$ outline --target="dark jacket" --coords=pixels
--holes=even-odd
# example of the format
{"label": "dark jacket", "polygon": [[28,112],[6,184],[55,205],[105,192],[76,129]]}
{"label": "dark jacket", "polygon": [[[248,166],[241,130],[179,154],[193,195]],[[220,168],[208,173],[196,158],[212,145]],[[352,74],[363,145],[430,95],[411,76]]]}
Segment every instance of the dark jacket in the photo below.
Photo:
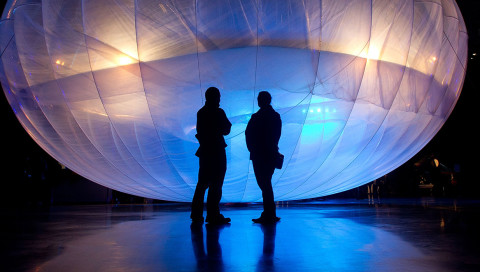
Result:
{"label": "dark jacket", "polygon": [[264,160],[273,161],[278,150],[278,144],[281,134],[282,122],[279,114],[269,105],[259,109],[257,112],[252,115],[245,132],[246,136],[246,141],[247,147],[250,152],[250,159],[253,160],[259,159]]}
{"label": "dark jacket", "polygon": [[223,150],[227,145],[223,136],[229,134],[232,125],[228,119],[224,111],[216,105],[212,105],[207,102],[197,113],[197,122],[196,126],[197,134],[195,135],[199,142],[200,146],[195,155],[199,157],[210,154],[215,154],[216,151]]}

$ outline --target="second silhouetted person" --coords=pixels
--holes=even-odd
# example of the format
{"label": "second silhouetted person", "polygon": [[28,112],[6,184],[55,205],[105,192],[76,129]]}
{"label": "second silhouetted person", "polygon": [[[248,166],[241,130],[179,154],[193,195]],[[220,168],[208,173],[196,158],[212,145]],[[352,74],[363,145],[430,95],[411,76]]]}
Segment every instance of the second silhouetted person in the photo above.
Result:
{"label": "second silhouetted person", "polygon": [[252,115],[245,132],[246,136],[246,141],[247,147],[250,152],[250,159],[252,160],[255,176],[258,184],[262,192],[264,210],[259,218],[251,220],[256,223],[271,223],[276,222],[280,219],[276,215],[276,210],[271,180],[275,169],[275,161],[278,154],[278,144],[281,134],[282,122],[279,114],[270,105],[272,97],[267,91],[261,91],[257,98],[260,109]]}

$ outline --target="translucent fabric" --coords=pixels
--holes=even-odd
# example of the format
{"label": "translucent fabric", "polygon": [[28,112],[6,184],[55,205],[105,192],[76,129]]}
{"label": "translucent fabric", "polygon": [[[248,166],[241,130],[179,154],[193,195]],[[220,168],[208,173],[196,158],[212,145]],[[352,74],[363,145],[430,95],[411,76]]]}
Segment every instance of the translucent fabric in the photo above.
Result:
{"label": "translucent fabric", "polygon": [[145,197],[176,201],[191,201],[197,180],[198,159],[194,154],[199,145],[195,138],[196,113],[204,103],[204,92],[210,85],[221,89],[221,106],[234,126],[227,137],[227,167],[222,202],[248,202],[261,200],[246,145],[244,131],[251,114],[259,110],[255,99],[259,91],[268,90],[273,96],[272,106],[281,114],[283,125],[279,149],[286,156],[283,169],[274,171],[273,186],[276,200],[303,199],[333,194],[359,186],[392,171],[419,151],[442,126],[459,98],[465,73],[467,54],[467,36],[465,24],[454,0],[183,0],[17,0],[7,2],[0,24],[0,78],[4,92],[18,119],[29,134],[43,149],[67,167],[93,181],[116,190]]}

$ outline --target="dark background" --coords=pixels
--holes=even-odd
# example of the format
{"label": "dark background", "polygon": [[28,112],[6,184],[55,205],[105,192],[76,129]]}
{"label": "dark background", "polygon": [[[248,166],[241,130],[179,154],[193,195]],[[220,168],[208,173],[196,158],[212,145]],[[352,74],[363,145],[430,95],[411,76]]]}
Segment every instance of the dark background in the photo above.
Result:
{"label": "dark background", "polygon": [[[477,153],[478,147],[476,127],[479,123],[476,109],[479,105],[479,56],[473,56],[474,52],[480,55],[479,47],[480,39],[480,0],[458,0],[457,2],[463,14],[469,36],[469,52],[466,76],[462,93],[452,114],[437,135],[416,155],[400,167],[375,182],[375,186],[381,185],[378,191],[381,197],[413,197],[422,196],[480,198],[480,181],[477,174],[480,167]],[[38,146],[28,135],[17,120],[3,93],[0,97],[0,107],[2,112],[3,134],[2,162],[0,163],[2,171],[1,178],[0,203],[10,204],[41,205],[76,203],[139,203],[147,200],[124,194],[106,188],[89,181],[67,169],[65,169]],[[367,185],[327,198],[349,197],[364,198],[368,197]],[[426,179],[425,183],[434,183],[437,190],[419,190],[418,186],[420,175]],[[436,158],[445,168],[432,167],[432,158]],[[419,166],[418,161],[424,162]],[[438,186],[441,179],[442,186]]]}

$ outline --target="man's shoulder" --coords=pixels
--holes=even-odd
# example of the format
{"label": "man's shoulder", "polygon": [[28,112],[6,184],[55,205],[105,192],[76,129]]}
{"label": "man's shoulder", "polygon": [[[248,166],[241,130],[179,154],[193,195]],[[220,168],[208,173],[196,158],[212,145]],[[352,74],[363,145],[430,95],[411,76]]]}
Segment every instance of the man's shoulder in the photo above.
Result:
{"label": "man's shoulder", "polygon": [[262,119],[262,115],[258,112],[254,113],[253,113],[250,118],[249,121],[250,122],[254,122],[259,119]]}
{"label": "man's shoulder", "polygon": [[210,114],[214,113],[213,114],[218,112],[218,108],[204,106],[197,111],[197,115],[202,114]]}
{"label": "man's shoulder", "polygon": [[206,110],[204,105],[203,107],[202,107],[197,111],[197,115],[202,113]]}
{"label": "man's shoulder", "polygon": [[273,116],[275,118],[280,118],[280,114],[276,111],[272,108],[274,107],[270,107],[268,111],[268,115],[271,116]]}
{"label": "man's shoulder", "polygon": [[204,106],[200,108],[197,113],[204,112],[213,112],[217,113],[219,112],[224,113],[224,110],[222,108],[218,107],[212,107]]}
{"label": "man's shoulder", "polygon": [[268,118],[280,118],[280,114],[277,112],[272,108],[269,109],[264,111],[258,111],[258,112],[253,114],[252,116],[258,114],[259,117]]}

